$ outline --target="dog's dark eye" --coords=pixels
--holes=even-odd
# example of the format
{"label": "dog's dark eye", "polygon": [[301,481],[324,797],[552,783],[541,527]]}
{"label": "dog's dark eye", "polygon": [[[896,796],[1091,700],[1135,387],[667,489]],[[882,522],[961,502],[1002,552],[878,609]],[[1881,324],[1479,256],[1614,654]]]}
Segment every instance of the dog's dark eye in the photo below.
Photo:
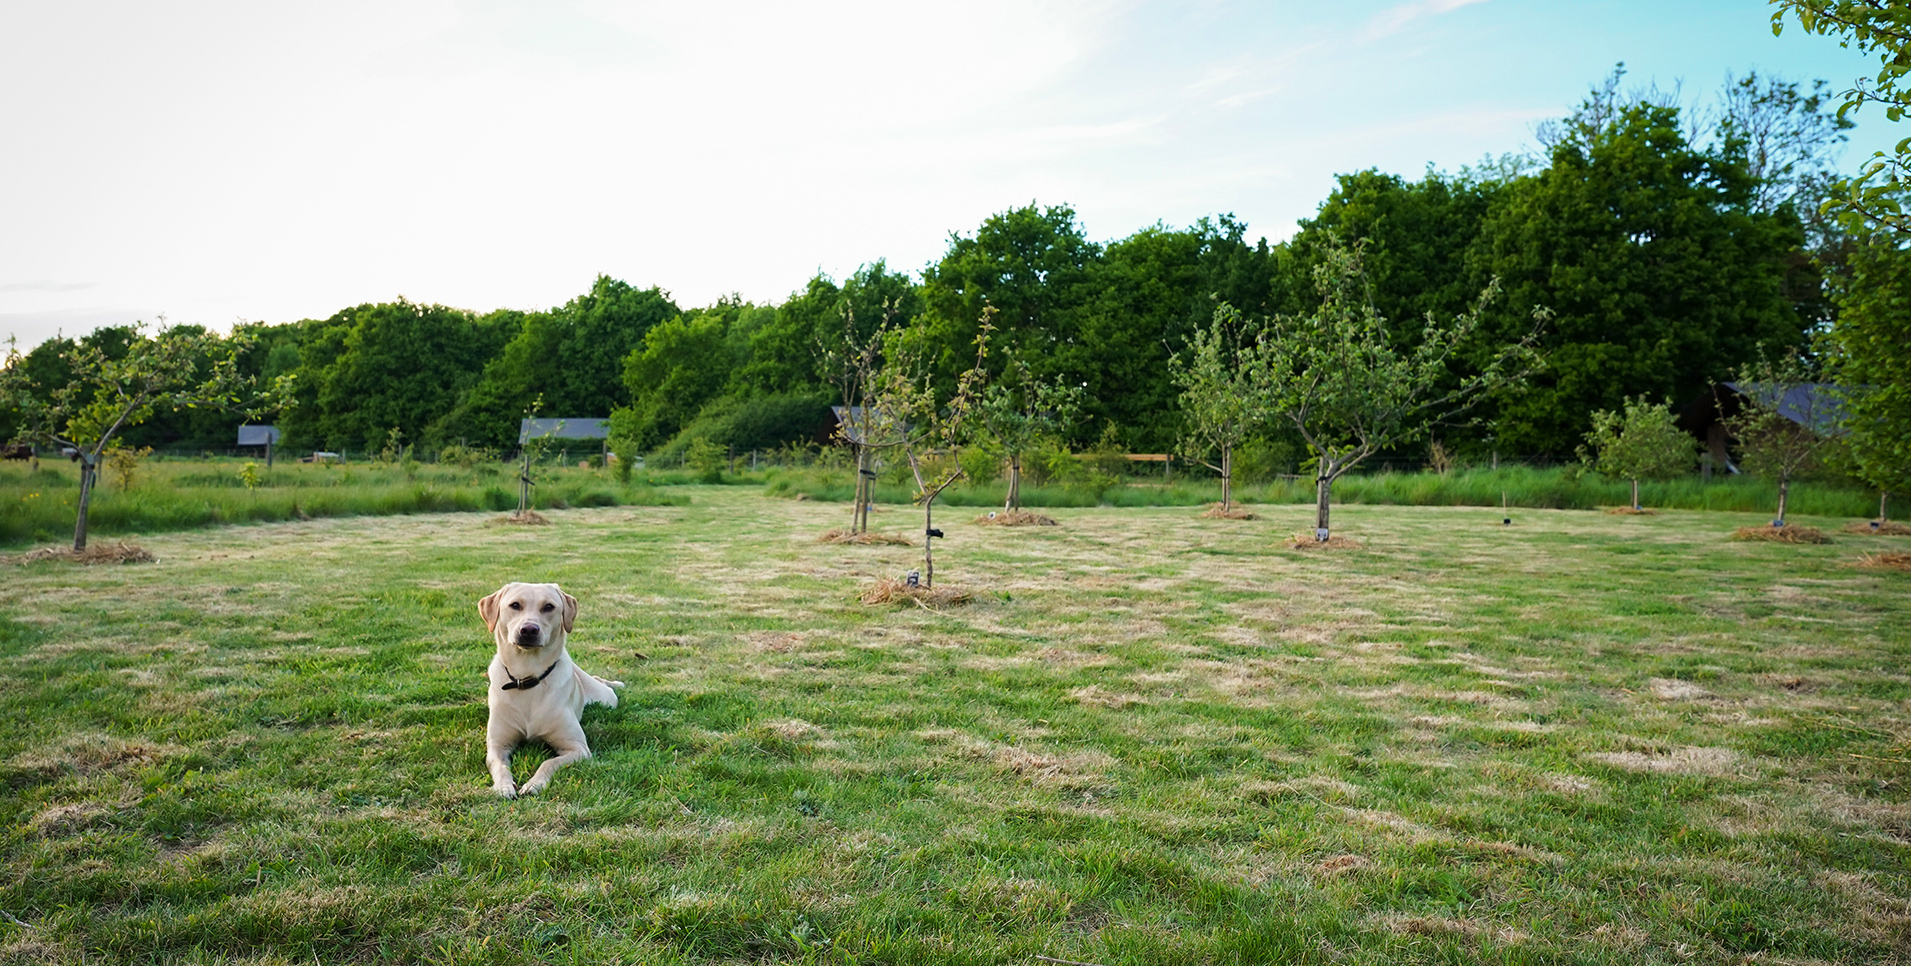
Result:
{"label": "dog's dark eye", "polygon": [[542,605],[541,610],[544,612],[552,612],[555,608],[553,604],[547,602]]}
{"label": "dog's dark eye", "polygon": [[523,606],[521,602],[513,601],[508,606],[514,610],[522,610]]}

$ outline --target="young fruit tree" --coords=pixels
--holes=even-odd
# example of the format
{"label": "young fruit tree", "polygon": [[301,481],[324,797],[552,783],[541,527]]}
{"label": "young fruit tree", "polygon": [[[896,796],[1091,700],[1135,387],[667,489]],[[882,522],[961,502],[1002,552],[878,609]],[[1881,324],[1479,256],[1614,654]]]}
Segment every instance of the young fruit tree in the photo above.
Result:
{"label": "young fruit tree", "polygon": [[905,444],[907,425],[879,401],[891,368],[889,356],[896,352],[898,331],[892,326],[894,309],[885,301],[883,319],[868,336],[859,335],[852,307],[846,301],[838,308],[845,326],[840,344],[818,346],[822,370],[831,374],[842,404],[836,408],[838,423],[835,435],[853,449],[856,470],[851,535],[867,532],[875,475],[874,464],[879,453]]}
{"label": "young fruit tree", "polygon": [[98,347],[82,343],[64,356],[74,375],[65,385],[38,385],[27,374],[17,347],[10,345],[4,365],[0,365],[0,405],[18,410],[21,426],[11,442],[48,444],[73,449],[81,469],[73,550],[86,549],[90,502],[102,461],[119,433],[146,420],[161,407],[173,409],[211,407],[239,411],[249,418],[283,407],[290,398],[290,375],[279,377],[267,392],[257,393],[253,378],[238,371],[238,357],[252,339],[243,333],[225,337],[188,326],[177,326],[149,337],[139,329],[121,352],[110,356]]}
{"label": "young fruit tree", "polygon": [[[1631,508],[1640,510],[1639,480],[1670,480],[1690,471],[1696,459],[1698,440],[1678,427],[1668,404],[1654,404],[1641,397],[1625,399],[1623,412],[1595,411],[1592,416],[1592,429],[1585,437],[1596,456],[1589,460],[1599,472],[1631,481]],[[1582,459],[1586,456],[1585,448],[1581,447]]]}
{"label": "young fruit tree", "polygon": [[1262,339],[1267,369],[1266,397],[1272,417],[1292,424],[1318,459],[1316,541],[1329,540],[1331,489],[1336,479],[1379,450],[1415,441],[1435,426],[1462,416],[1490,392],[1514,385],[1541,364],[1534,348],[1547,313],[1536,310],[1533,328],[1518,342],[1501,347],[1472,373],[1455,373],[1449,362],[1478,332],[1486,308],[1499,291],[1497,279],[1488,285],[1470,311],[1444,323],[1429,315],[1417,345],[1399,346],[1390,339],[1387,324],[1372,305],[1359,247],[1334,244],[1314,273],[1323,304],[1309,316],[1271,318]]}
{"label": "young fruit tree", "polygon": [[[1185,360],[1179,354],[1170,359],[1171,377],[1180,388],[1185,426],[1180,448],[1184,455],[1213,469],[1222,481],[1221,513],[1232,509],[1233,451],[1265,424],[1268,418],[1269,347],[1264,338],[1250,338],[1243,315],[1225,302],[1216,308],[1208,328],[1195,330]],[[1212,454],[1219,462],[1207,461]]]}
{"label": "young fruit tree", "polygon": [[1079,409],[1084,391],[1080,386],[1067,386],[1060,380],[1047,382],[1035,379],[1022,359],[1015,357],[1007,363],[1002,379],[986,386],[975,401],[974,416],[978,433],[991,439],[1005,454],[1008,467],[1008,483],[1004,509],[1012,513],[1021,509],[1020,488],[1023,457],[1041,438],[1062,432],[1070,425]]}
{"label": "young fruit tree", "polygon": [[1729,436],[1739,444],[1744,468],[1753,475],[1771,478],[1778,484],[1777,509],[1771,526],[1784,528],[1790,486],[1795,478],[1818,467],[1829,445],[1845,435],[1842,399],[1835,388],[1817,380],[1813,363],[1795,349],[1776,360],[1762,354],[1759,360],[1739,368],[1735,383],[1727,384],[1743,398],[1746,404],[1732,415],[1721,418]]}
{"label": "young fruit tree", "polygon": [[898,440],[918,487],[914,501],[924,509],[924,558],[921,579],[923,587],[933,587],[934,571],[933,540],[943,535],[933,527],[933,505],[939,494],[963,476],[957,450],[971,430],[969,426],[986,379],[985,362],[995,314],[992,308],[985,307],[974,342],[977,352],[975,365],[958,376],[953,392],[945,403],[937,395],[932,372],[911,348],[900,346],[876,382],[875,408],[888,417],[884,428]]}

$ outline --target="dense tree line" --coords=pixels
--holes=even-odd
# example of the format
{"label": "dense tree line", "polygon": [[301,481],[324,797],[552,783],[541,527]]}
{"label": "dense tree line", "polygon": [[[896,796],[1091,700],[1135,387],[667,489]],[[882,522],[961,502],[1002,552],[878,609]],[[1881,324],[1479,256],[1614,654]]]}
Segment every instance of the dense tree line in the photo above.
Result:
{"label": "dense tree line", "polygon": [[[294,374],[297,402],[278,419],[291,448],[375,450],[397,438],[430,450],[450,444],[511,449],[522,416],[610,417],[624,448],[682,447],[695,437],[748,450],[823,438],[836,394],[831,362],[882,326],[896,331],[947,387],[974,361],[972,345],[985,305],[996,310],[990,364],[996,376],[1081,390],[1080,414],[1063,433],[1073,446],[1108,439],[1133,451],[1170,452],[1184,428],[1173,364],[1222,302],[1252,318],[1301,315],[1320,307],[1314,272],[1340,244],[1361,246],[1372,305],[1404,347],[1422,336],[1425,317],[1460,315],[1495,277],[1502,290],[1472,344],[1454,353],[1456,383],[1528,329],[1535,307],[1550,309],[1542,372],[1477,409],[1470,424],[1442,431],[1447,446],[1517,455],[1571,455],[1599,410],[1618,410],[1628,398],[1694,400],[1759,352],[1801,347],[1836,311],[1828,290],[1855,304],[1852,287],[1893,275],[1880,266],[1893,255],[1874,244],[1861,247],[1814,215],[1841,127],[1818,90],[1752,77],[1733,82],[1714,109],[1685,109],[1650,90],[1623,92],[1617,71],[1570,116],[1541,130],[1544,152],[1411,179],[1371,170],[1347,174],[1291,239],[1272,245],[1226,214],[1180,228],[1158,224],[1109,242],[1089,240],[1070,206],[1031,204],[992,215],[972,232],[951,234],[944,256],[914,276],[876,260],[842,281],[820,274],[780,304],[759,306],[734,297],[686,310],[661,291],[603,277],[569,303],[543,312],[472,311],[400,301],[354,306],[323,320],[247,327],[257,337],[241,362],[260,377]],[[133,445],[231,446],[232,421],[194,412],[163,415],[125,435]],[[52,339],[23,358],[55,379],[65,341]],[[85,339],[108,347],[127,330],[102,329]],[[1852,250],[1863,250],[1862,273],[1845,269]]]}

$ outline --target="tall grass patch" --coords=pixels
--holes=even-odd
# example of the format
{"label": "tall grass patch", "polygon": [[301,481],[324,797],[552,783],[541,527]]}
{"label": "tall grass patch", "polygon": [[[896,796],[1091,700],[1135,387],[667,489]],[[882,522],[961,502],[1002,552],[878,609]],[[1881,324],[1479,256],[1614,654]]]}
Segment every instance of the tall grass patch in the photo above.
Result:
{"label": "tall grass patch", "polygon": [[[106,480],[94,491],[88,530],[102,536],[165,532],[209,526],[348,516],[513,510],[517,505],[515,474],[507,467],[485,465],[469,470],[432,465],[407,470],[396,466],[287,464],[267,470],[254,464],[254,485],[248,486],[242,472],[248,460],[162,460],[142,466],[132,487],[123,489]],[[71,539],[78,491],[77,469],[67,463],[47,461],[36,472],[20,464],[0,465],[0,546]],[[689,498],[640,476],[629,485],[618,483],[611,472],[540,466],[535,475],[533,507],[550,508],[682,504]]]}

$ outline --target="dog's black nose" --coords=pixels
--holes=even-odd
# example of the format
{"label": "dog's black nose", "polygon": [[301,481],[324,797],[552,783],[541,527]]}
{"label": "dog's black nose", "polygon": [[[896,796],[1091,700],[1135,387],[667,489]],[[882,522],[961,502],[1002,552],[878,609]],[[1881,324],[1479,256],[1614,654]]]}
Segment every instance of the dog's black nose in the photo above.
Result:
{"label": "dog's black nose", "polygon": [[524,626],[518,632],[518,639],[520,643],[535,643],[538,639],[540,635],[539,630],[536,626]]}

